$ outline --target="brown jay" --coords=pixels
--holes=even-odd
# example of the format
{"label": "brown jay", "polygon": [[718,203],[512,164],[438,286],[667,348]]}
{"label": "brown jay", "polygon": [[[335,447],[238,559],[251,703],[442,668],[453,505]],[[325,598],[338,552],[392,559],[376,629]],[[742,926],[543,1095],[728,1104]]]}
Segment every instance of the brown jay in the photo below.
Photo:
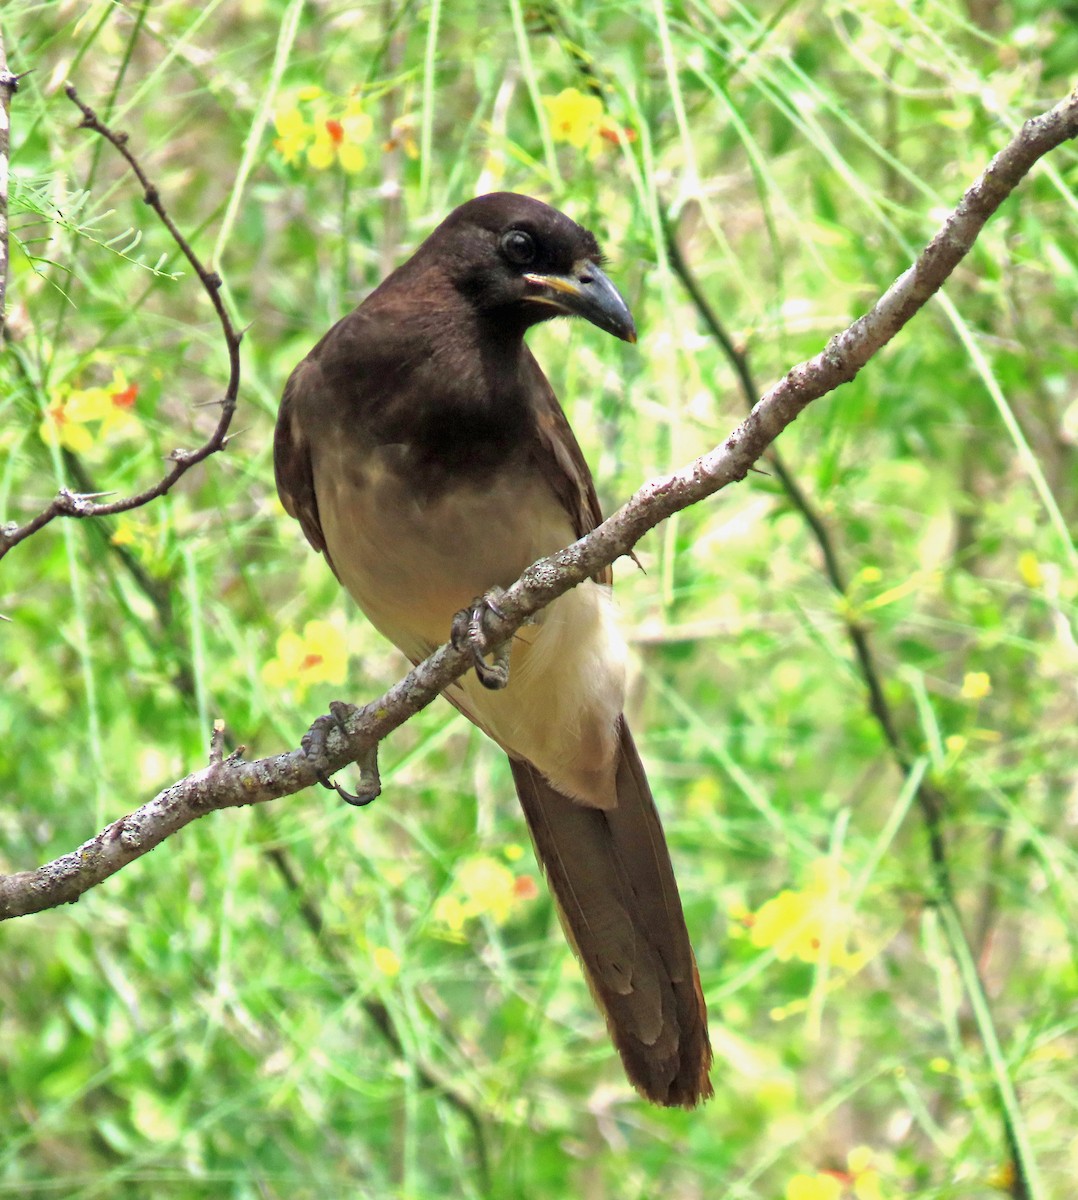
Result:
{"label": "brown jay", "polygon": [[[580,316],[619,339],[636,340],[629,308],[601,268],[595,237],[558,211],[529,197],[497,192],[477,198],[455,209],[408,260],[324,336],[292,373],[285,387],[275,435],[275,473],[281,501],[375,627],[417,663],[445,641],[477,598],[512,584],[528,566],[586,534],[602,520],[591,474],[552,388],[523,340],[529,327],[560,314]],[[509,679],[475,653],[476,668],[446,690],[451,702],[506,751],[527,823],[565,928],[632,1083],[655,1104],[692,1107],[711,1094],[706,1010],[664,834],[643,768],[623,714],[625,647],[613,617],[609,570],[563,595],[515,635],[506,653]]]}

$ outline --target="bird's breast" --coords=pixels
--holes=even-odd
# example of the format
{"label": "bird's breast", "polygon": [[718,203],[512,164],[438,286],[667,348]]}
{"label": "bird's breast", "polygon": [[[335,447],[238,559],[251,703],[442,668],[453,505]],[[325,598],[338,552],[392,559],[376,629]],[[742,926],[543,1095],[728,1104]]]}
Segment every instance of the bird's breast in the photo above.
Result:
{"label": "bird's breast", "polygon": [[[385,445],[357,460],[354,444],[343,441],[322,451],[314,466],[315,491],[326,546],[339,578],[375,627],[416,662],[449,638],[453,615],[493,587],[508,587],[533,562],[570,544],[576,537],[569,518],[543,476],[519,463],[474,479],[464,478],[433,491],[412,477],[403,447]],[[624,698],[625,651],[607,588],[588,581],[556,601],[534,626],[525,626],[514,639],[509,686],[502,692],[487,691],[470,672],[450,692],[450,699],[509,752],[532,762],[566,793],[603,807],[613,802],[614,726]]]}
{"label": "bird's breast", "polygon": [[426,479],[415,479],[399,446],[382,447],[357,462],[353,448],[343,444],[322,454],[314,469],[317,503],[329,554],[342,581],[373,623],[407,652],[420,641],[423,653],[447,640],[453,615],[491,587],[511,585],[529,564],[575,540],[569,520],[542,477],[510,468],[472,480],[466,477],[432,492]]}

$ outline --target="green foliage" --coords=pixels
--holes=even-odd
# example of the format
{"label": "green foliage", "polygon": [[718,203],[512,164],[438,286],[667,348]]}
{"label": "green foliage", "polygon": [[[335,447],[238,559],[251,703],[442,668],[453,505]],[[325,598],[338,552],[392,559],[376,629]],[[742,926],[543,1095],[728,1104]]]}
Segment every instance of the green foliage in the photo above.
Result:
{"label": "green foliage", "polygon": [[[1064,146],[1007,203],[944,292],[856,381],[811,408],[777,448],[829,531],[849,586],[836,593],[812,531],[775,473],[750,479],[652,533],[618,574],[621,608],[638,653],[631,712],[665,818],[714,1023],[716,1100],[692,1115],[649,1110],[630,1093],[550,910],[499,753],[439,704],[383,746],[384,798],[358,813],[320,792],[200,821],[69,908],[7,924],[0,977],[0,1191],[59,1197],[736,1197],[987,1197],[1009,1191],[1002,1110],[1030,1158],[1030,1195],[1045,1200],[1074,1193],[1078,967],[1076,525],[1078,414],[1076,155]],[[375,697],[404,664],[356,615],[275,499],[270,446],[277,396],[297,359],[460,200],[499,186],[540,195],[596,230],[642,330],[636,349],[567,323],[538,330],[532,342],[571,415],[609,511],[648,477],[683,464],[724,437],[745,407],[734,372],[670,267],[665,222],[762,389],[872,304],[1023,118],[1063,97],[1078,59],[1074,6],[1032,3],[550,3],[304,6],[299,0],[80,6],[7,0],[3,33],[11,70],[32,70],[12,103],[10,338],[0,365],[0,521],[25,522],[63,485],[127,494],[159,478],[169,451],[201,443],[215,424],[228,364],[210,306],[117,155],[78,125],[63,80],[125,131],[179,226],[218,271],[245,338],[239,436],[165,498],[123,519],[54,522],[2,562],[0,870],[24,870],[66,851],[204,761],[215,716],[251,757],[291,747],[330,699]],[[310,621],[328,621],[348,653],[347,685],[317,674],[268,687],[262,671]],[[866,631],[912,776],[903,775],[867,702],[850,626]],[[921,777],[939,792],[954,907],[936,886],[915,786]]]}

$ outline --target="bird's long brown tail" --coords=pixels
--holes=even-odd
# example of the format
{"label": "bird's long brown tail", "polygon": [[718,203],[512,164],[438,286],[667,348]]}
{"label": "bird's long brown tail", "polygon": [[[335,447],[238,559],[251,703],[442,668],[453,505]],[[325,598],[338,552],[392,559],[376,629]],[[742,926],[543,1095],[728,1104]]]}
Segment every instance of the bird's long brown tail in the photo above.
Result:
{"label": "bird's long brown tail", "polygon": [[631,733],[621,717],[616,807],[606,810],[588,807],[561,794],[528,762],[510,759],[517,791],[568,936],[582,962],[586,978],[606,1020],[630,1081],[648,1100],[661,1105],[691,1108],[712,1094],[709,1076],[711,1056],[705,1005],[661,822]]}

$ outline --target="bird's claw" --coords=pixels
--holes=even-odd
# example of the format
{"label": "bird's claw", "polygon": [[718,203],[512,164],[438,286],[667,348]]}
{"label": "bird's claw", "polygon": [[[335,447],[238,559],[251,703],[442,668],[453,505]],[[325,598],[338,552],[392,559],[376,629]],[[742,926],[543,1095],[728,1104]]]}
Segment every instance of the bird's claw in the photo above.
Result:
{"label": "bird's claw", "polygon": [[372,747],[363,756],[356,760],[360,773],[359,787],[356,793],[350,792],[337,782],[320,771],[318,773],[319,782],[324,787],[335,792],[350,805],[360,807],[369,806],[381,793],[381,784],[377,761],[377,747]]}
{"label": "bird's claw", "polygon": [[[502,689],[508,684],[511,643],[507,640],[489,650],[485,619],[488,611],[500,618],[504,615],[498,607],[498,602],[503,593],[501,588],[493,588],[466,608],[457,613],[453,620],[451,639],[455,648],[469,651],[477,677],[483,686],[492,690]],[[488,662],[485,656],[486,652],[490,654],[492,661]]]}
{"label": "bird's claw", "polygon": [[326,741],[329,732],[335,728],[344,733],[346,720],[356,711],[356,706],[340,701],[332,701],[330,705],[330,713],[318,718],[301,741],[301,748],[314,767],[320,785],[335,792],[349,804],[360,807],[370,804],[380,793],[381,787],[377,761],[377,745],[373,746],[356,760],[360,771],[359,789],[356,793],[350,792],[330,777],[327,771]]}

